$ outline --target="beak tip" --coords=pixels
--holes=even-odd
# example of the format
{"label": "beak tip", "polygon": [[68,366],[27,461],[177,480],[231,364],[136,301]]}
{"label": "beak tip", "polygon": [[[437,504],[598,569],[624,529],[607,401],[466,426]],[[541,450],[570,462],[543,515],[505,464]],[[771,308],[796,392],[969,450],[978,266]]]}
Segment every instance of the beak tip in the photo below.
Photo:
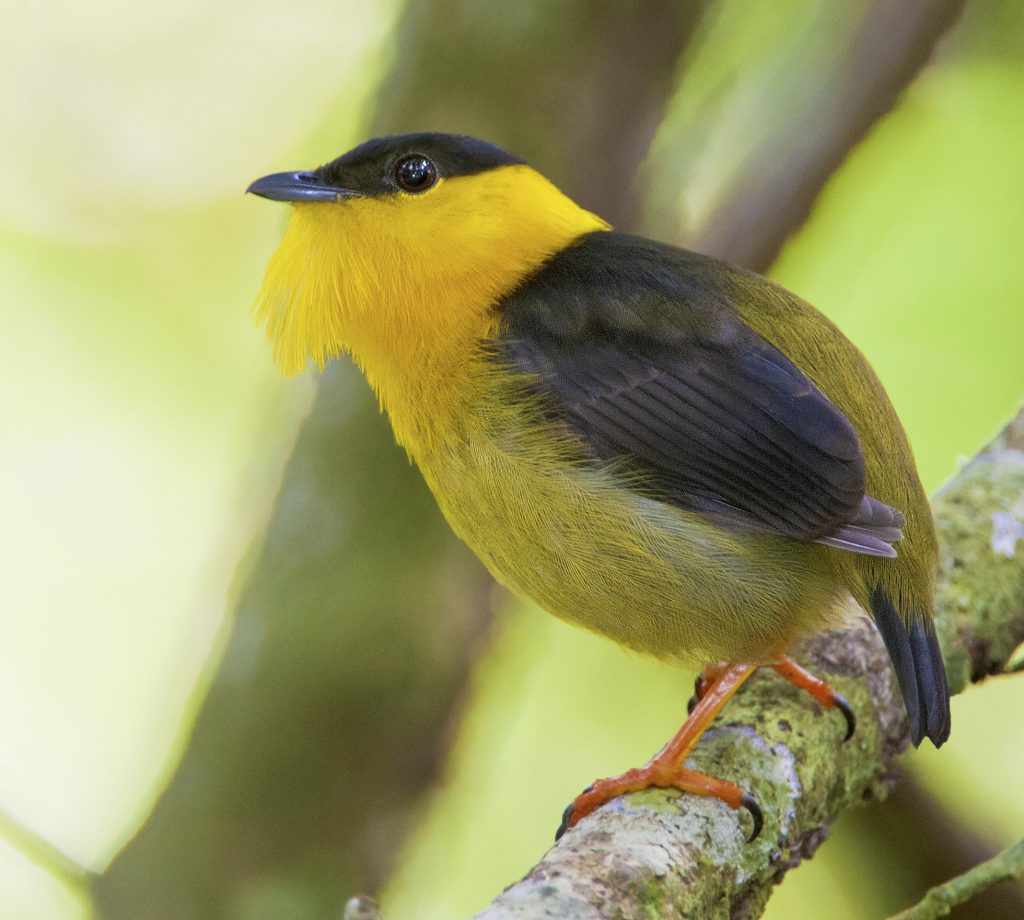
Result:
{"label": "beak tip", "polygon": [[277,201],[294,202],[336,202],[341,198],[350,196],[352,192],[325,184],[313,174],[308,172],[285,172],[265,176],[249,184],[245,193]]}

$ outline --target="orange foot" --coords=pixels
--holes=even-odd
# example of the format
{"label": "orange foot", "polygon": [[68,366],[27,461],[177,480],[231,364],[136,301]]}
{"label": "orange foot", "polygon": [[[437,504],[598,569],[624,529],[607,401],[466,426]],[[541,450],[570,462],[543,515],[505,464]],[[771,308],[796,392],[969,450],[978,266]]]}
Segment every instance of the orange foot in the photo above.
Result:
{"label": "orange foot", "polygon": [[[556,841],[581,819],[611,799],[624,794],[652,787],[675,788],[685,792],[718,798],[734,809],[746,808],[753,818],[753,830],[747,842],[754,840],[762,829],[763,815],[755,799],[732,783],[686,769],[682,764],[711,722],[729,699],[758,666],[749,664],[720,664],[707,667],[697,679],[694,696],[689,702],[689,717],[671,741],[647,765],[607,779],[598,780],[586,789],[566,808],[555,837]],[[809,693],[825,708],[838,708],[847,721],[846,741],[852,736],[856,727],[855,716],[847,701],[824,682],[787,657],[769,666],[786,679]]]}
{"label": "orange foot", "polygon": [[567,807],[555,837],[556,841],[571,827],[602,804],[620,795],[653,787],[678,789],[685,792],[718,798],[734,809],[747,808],[753,820],[753,830],[749,840],[755,839],[762,829],[763,817],[755,799],[732,783],[686,769],[682,764],[710,723],[745,680],[755,672],[757,665],[738,664],[714,668],[705,692],[673,739],[644,767],[630,770],[618,776],[599,780],[590,786]]}

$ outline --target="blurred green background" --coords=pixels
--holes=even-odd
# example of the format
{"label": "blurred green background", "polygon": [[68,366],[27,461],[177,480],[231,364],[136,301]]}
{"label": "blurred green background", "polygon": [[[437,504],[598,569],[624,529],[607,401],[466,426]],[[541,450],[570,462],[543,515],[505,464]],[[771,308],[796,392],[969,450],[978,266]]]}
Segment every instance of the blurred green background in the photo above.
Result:
{"label": "blurred green background", "polygon": [[[613,222],[765,269],[833,317],[877,366],[909,430],[927,487],[933,491],[1016,409],[1024,393],[1020,354],[1024,333],[1024,18],[1018,0],[919,3],[818,0],[496,4],[451,0],[130,4],[126,2],[6,4],[0,52],[1,504],[0,593],[0,916],[7,918],[332,918],[352,893],[378,893],[389,919],[468,916],[531,866],[548,845],[561,808],[589,780],[644,761],[678,725],[692,679],[571,628],[500,593],[448,532],[351,367],[282,382],[247,312],[286,212],[240,194],[249,180],[271,171],[317,165],[373,133],[439,129],[477,134],[513,149]],[[1024,742],[1010,713],[1024,710],[1024,681],[998,680],[956,699],[950,744],[906,759],[914,781],[888,805],[845,817],[817,858],[786,879],[769,904],[768,917],[880,918],[1024,832],[1024,798],[1016,793]],[[1006,885],[956,917],[1024,915],[1023,887]]]}

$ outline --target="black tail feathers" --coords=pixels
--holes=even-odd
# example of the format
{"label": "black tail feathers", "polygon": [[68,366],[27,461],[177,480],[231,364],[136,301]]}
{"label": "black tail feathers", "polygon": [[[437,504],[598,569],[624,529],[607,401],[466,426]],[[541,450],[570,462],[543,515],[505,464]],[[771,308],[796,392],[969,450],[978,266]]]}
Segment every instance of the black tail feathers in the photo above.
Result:
{"label": "black tail feathers", "polygon": [[948,684],[940,648],[932,625],[915,619],[909,627],[896,609],[887,593],[880,587],[876,587],[871,597],[872,613],[894,666],[909,717],[913,744],[918,747],[926,735],[938,748],[947,740],[950,730],[950,708]]}

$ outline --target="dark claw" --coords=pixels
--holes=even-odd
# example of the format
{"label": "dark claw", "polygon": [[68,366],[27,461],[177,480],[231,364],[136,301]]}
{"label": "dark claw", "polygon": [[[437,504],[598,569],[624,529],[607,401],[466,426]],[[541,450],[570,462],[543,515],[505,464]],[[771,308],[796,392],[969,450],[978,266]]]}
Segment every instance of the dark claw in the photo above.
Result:
{"label": "dark claw", "polygon": [[[556,844],[569,828],[569,822],[575,807],[575,800],[564,809],[559,827],[556,831],[555,838]],[[588,793],[593,789],[593,783],[582,790],[581,795]]]}
{"label": "dark claw", "polygon": [[570,803],[564,810],[562,816],[561,821],[556,831],[554,839],[555,839],[556,844],[568,829],[569,825],[569,821],[572,815],[574,808],[574,803]]}
{"label": "dark claw", "polygon": [[844,743],[850,739],[854,734],[856,729],[856,716],[851,706],[843,697],[838,694],[834,694],[833,699],[834,704],[843,714],[847,723],[847,731],[843,741]]}
{"label": "dark claw", "polygon": [[763,826],[763,814],[757,802],[751,794],[747,793],[743,793],[741,800],[741,805],[748,810],[751,815],[754,827],[752,832],[747,841],[749,843],[753,842],[760,834]]}
{"label": "dark claw", "polygon": [[695,707],[702,697],[703,677],[699,672],[695,677],[694,691],[693,695],[689,698],[687,705],[688,714],[692,714]]}

